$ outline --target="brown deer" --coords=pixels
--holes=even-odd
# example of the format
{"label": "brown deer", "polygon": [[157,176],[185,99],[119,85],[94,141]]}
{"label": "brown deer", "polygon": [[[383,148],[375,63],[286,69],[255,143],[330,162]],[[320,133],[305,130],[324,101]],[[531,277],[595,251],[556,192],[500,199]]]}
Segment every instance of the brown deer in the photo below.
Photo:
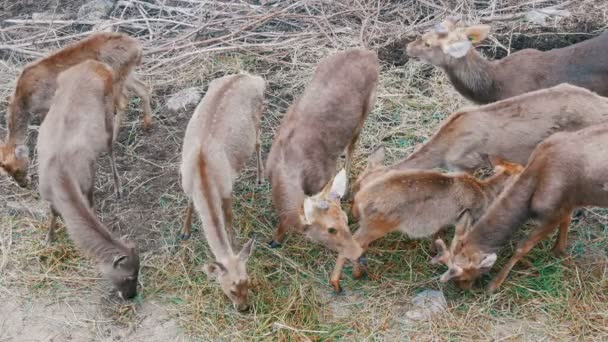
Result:
{"label": "brown deer", "polygon": [[257,158],[257,173],[259,182],[262,175],[259,128],[263,110],[265,82],[261,77],[243,74],[222,77],[212,81],[206,94],[196,109],[187,127],[183,144],[181,172],[183,189],[189,199],[185,222],[181,234],[182,239],[188,239],[191,233],[191,219],[193,208],[197,210],[203,223],[205,236],[216,261],[205,265],[204,270],[208,277],[218,281],[223,291],[230,299],[237,310],[244,311],[248,309],[249,279],[246,268],[246,263],[253,250],[255,239],[251,238],[236,255],[233,250],[233,231],[232,192],[233,182],[255,149]]}
{"label": "brown deer", "polygon": [[521,241],[510,259],[488,286],[488,291],[493,291],[501,285],[514,265],[538,243],[553,231],[559,229],[553,251],[559,257],[564,257],[571,214],[576,207],[591,206],[608,207],[608,123],[590,127],[574,132],[566,132],[556,133],[544,141],[536,148],[523,172],[510,184],[504,190],[480,219],[472,225],[471,215],[466,214],[457,230],[449,250],[442,240],[436,240],[437,246],[442,251],[437,260],[447,265],[449,270],[441,276],[442,283],[454,279],[460,288],[470,288],[474,280],[483,273],[488,272],[497,259],[496,253],[508,242],[516,230],[529,219],[533,219],[537,226],[525,240]]}
{"label": "brown deer", "polygon": [[[366,251],[370,243],[394,231],[400,231],[413,238],[423,238],[438,234],[456,221],[462,211],[468,210],[475,221],[481,216],[503,189],[508,180],[522,172],[523,166],[508,162],[493,156],[489,157],[494,167],[494,175],[484,181],[465,173],[447,174],[429,170],[393,170],[368,182],[355,194],[352,209],[353,217],[359,220],[360,226],[353,237],[361,248],[361,254]],[[336,292],[340,292],[340,277],[346,258],[340,254],[330,280]],[[381,166],[384,159],[384,148],[379,148],[369,156],[367,169],[373,169]],[[367,270],[360,261],[355,264],[353,272],[354,278],[360,278]],[[358,260],[360,256],[355,256],[352,261]]]}
{"label": "brown deer", "polygon": [[589,89],[603,96],[608,96],[608,66],[604,61],[608,51],[608,33],[567,47],[545,51],[526,49],[511,54],[497,61],[488,61],[477,53],[473,46],[486,38],[490,30],[490,25],[475,25],[467,27],[456,26],[460,18],[449,17],[407,46],[407,54],[411,57],[419,58],[443,69],[458,92],[467,98],[477,103],[486,104],[536,90],[551,87],[563,83],[568,83]]}
{"label": "brown deer", "polygon": [[[150,96],[148,87],[133,74],[134,67],[140,63],[142,54],[141,46],[137,40],[125,34],[104,32],[94,34],[87,38],[66,47],[46,57],[28,64],[24,68],[16,82],[16,89],[10,98],[7,115],[8,132],[4,145],[0,145],[0,170],[9,174],[21,187],[26,187],[29,183],[27,172],[29,161],[29,151],[27,147],[27,128],[32,114],[41,116],[42,120],[49,109],[54,94],[57,87],[57,77],[62,71],[89,59],[103,62],[112,68],[114,75],[114,82],[136,93],[141,99],[143,107],[143,125],[146,130],[151,124]],[[127,97],[125,93],[119,97],[113,135],[115,140],[126,109]]]}
{"label": "brown deer", "polygon": [[[293,229],[304,234],[309,239],[336,251],[350,245],[353,253],[358,253],[358,247],[352,239],[346,216],[340,208],[340,199],[344,195],[353,152],[364,121],[373,107],[379,71],[378,59],[374,52],[362,49],[351,49],[323,58],[317,67],[312,80],[300,98],[291,106],[282,122],[271,148],[266,166],[272,189],[272,199],[279,221],[270,245],[276,247],[282,242],[288,229]],[[345,170],[332,179],[340,154],[346,150]]]}
{"label": "brown deer", "polygon": [[385,168],[375,168],[364,172],[358,179],[353,188],[354,193],[360,187],[358,183],[375,177],[390,170],[443,168],[455,171],[465,171],[470,173],[479,168],[488,165],[483,155],[495,155],[520,164],[525,165],[534,148],[547,137],[556,132],[563,131],[573,131],[608,120],[608,99],[597,95],[585,89],[567,84],[563,84],[555,87],[536,91],[494,103],[454,113],[446,120],[435,134],[406,159]]}
{"label": "brown deer", "polygon": [[40,128],[37,146],[39,162],[39,189],[42,198],[51,204],[51,219],[47,240],[47,244],[53,241],[57,215],[61,215],[66,225],[69,235],[77,247],[98,261],[102,273],[113,282],[121,298],[133,298],[136,294],[139,265],[139,257],[134,247],[115,238],[99,220],[93,210],[93,196],[96,158],[105,151],[110,155],[111,165],[117,190],[119,186],[112,151],[112,129],[116,103],[121,91],[120,85],[114,82],[114,72],[110,67],[100,62],[88,60],[61,72],[57,78],[57,90],[47,115]]}

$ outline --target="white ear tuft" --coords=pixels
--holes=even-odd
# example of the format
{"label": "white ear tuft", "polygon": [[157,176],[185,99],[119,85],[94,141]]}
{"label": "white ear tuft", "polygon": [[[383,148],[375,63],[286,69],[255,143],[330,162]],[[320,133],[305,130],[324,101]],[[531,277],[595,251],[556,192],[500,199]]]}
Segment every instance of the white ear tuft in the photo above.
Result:
{"label": "white ear tuft", "polygon": [[330,191],[328,196],[332,199],[339,199],[343,197],[345,195],[347,186],[347,177],[345,169],[342,169],[335,177]]}
{"label": "white ear tuft", "polygon": [[305,225],[310,225],[314,216],[314,212],[315,208],[314,207],[314,203],[311,197],[306,197],[303,204],[304,214],[303,220]]}
{"label": "white ear tuft", "polygon": [[461,41],[444,46],[443,51],[448,54],[454,58],[461,58],[465,56],[468,52],[472,46],[471,42],[467,41]]}
{"label": "white ear tuft", "polygon": [[493,266],[497,259],[497,257],[496,253],[490,253],[492,254],[485,255],[483,259],[481,260],[479,264],[479,268],[489,268]]}

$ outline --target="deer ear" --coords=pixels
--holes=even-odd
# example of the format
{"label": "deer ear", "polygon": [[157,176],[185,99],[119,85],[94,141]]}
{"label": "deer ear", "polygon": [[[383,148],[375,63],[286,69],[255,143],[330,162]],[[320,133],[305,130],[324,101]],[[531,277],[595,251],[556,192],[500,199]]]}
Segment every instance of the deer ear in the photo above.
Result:
{"label": "deer ear", "polygon": [[467,37],[468,40],[473,44],[477,44],[486,39],[490,31],[491,27],[488,25],[474,25],[466,28],[465,29],[465,33]]}
{"label": "deer ear", "polygon": [[452,279],[460,276],[463,274],[463,270],[459,266],[453,265],[440,277],[440,281],[444,283]]}
{"label": "deer ear", "polygon": [[125,255],[117,255],[113,260],[112,265],[113,263],[113,268],[115,269],[119,267],[121,263],[127,259],[127,256]]}
{"label": "deer ear", "polygon": [[457,219],[455,226],[455,238],[457,237],[461,238],[462,237],[466,234],[470,227],[472,223],[472,216],[470,210],[471,209],[465,208],[467,209],[462,210]]}
{"label": "deer ear", "polygon": [[314,215],[314,209],[315,211],[314,203],[311,197],[306,197],[303,204],[303,215],[301,215],[301,221],[306,225],[310,225],[312,222]]}
{"label": "deer ear", "polygon": [[211,279],[216,279],[221,275],[227,272],[227,271],[224,265],[218,262],[212,262],[214,263],[209,263],[204,265],[203,268],[204,273]]}
{"label": "deer ear", "polygon": [[480,262],[478,266],[478,268],[490,268],[493,266],[497,259],[497,257],[496,253],[492,253],[490,254],[486,254]]}
{"label": "deer ear", "polygon": [[444,52],[454,58],[461,58],[465,56],[472,47],[472,46],[471,42],[467,41],[461,41],[459,42],[451,43],[444,46],[443,49]]}
{"label": "deer ear", "polygon": [[385,149],[384,145],[379,145],[370,155],[369,154],[367,167],[368,169],[383,165],[385,158]]}
{"label": "deer ear", "polygon": [[347,186],[347,177],[345,169],[343,169],[334,177],[331,188],[328,195],[330,199],[341,199],[345,195]]}
{"label": "deer ear", "polygon": [[238,255],[238,257],[241,261],[246,262],[251,255],[255,247],[256,238],[255,234],[249,241],[244,244],[241,250]]}
{"label": "deer ear", "polygon": [[434,264],[442,264],[447,265],[447,264],[449,260],[449,252],[447,247],[445,243],[442,239],[438,239],[434,242],[437,248],[437,254],[436,256],[432,258],[431,263]]}
{"label": "deer ear", "polygon": [[15,152],[16,159],[25,160],[25,159],[29,159],[29,150],[27,146],[25,145],[19,145],[15,147]]}

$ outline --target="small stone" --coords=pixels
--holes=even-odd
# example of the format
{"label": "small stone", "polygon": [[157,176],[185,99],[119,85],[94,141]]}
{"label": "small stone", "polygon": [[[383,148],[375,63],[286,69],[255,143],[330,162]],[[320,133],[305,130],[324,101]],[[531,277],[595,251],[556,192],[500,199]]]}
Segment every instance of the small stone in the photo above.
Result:
{"label": "small stone", "polygon": [[171,95],[169,99],[166,104],[168,109],[173,112],[177,112],[181,110],[186,110],[188,106],[195,105],[199,102],[201,98],[201,94],[196,87],[190,87],[192,88],[187,88],[180,91]]}
{"label": "small stone", "polygon": [[414,321],[418,321],[425,320],[436,314],[444,311],[447,307],[447,302],[442,292],[434,290],[427,289],[414,296],[412,303],[414,308],[406,312],[407,318]]}
{"label": "small stone", "polygon": [[94,20],[98,20],[103,18],[107,16],[112,9],[114,5],[114,1],[110,0],[92,0],[82,5],[78,11],[78,19]]}
{"label": "small stone", "polygon": [[26,216],[34,219],[41,220],[45,219],[48,215],[49,211],[48,207],[37,202],[27,202],[23,201],[21,202],[11,201],[7,201],[5,204],[6,209],[10,215],[19,216]]}

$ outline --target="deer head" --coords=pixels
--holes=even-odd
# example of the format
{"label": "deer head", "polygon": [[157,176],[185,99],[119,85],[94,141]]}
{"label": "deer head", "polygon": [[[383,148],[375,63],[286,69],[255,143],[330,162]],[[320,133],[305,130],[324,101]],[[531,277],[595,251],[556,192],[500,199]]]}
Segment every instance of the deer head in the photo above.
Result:
{"label": "deer head", "polygon": [[449,250],[444,241],[440,239],[435,241],[438,251],[437,256],[433,258],[432,263],[440,263],[448,266],[448,270],[440,277],[440,282],[446,282],[452,279],[460,289],[469,289],[477,278],[482,274],[488,272],[495,262],[497,258],[496,253],[485,253],[471,248],[467,248],[467,236],[470,232],[470,228],[472,223],[472,218],[469,210],[465,209],[459,216],[456,226],[455,235]]}
{"label": "deer head", "polygon": [[102,271],[106,277],[110,279],[118,295],[122,299],[131,299],[137,295],[137,289],[139,269],[140,266],[139,257],[135,246],[127,246],[127,251],[116,255],[110,260],[102,265]]}
{"label": "deer head", "polygon": [[240,252],[236,255],[232,255],[224,259],[203,265],[203,270],[210,279],[214,279],[219,283],[222,290],[232,302],[235,308],[239,311],[245,311],[249,309],[248,295],[250,286],[250,280],[246,268],[246,264],[255,246],[255,237],[254,237],[244,244]]}
{"label": "deer head", "polygon": [[325,187],[321,192],[313,196],[306,197],[302,205],[300,219],[303,226],[306,237],[315,242],[322,244],[331,250],[336,251],[351,259],[357,258],[361,253],[361,249],[358,244],[354,241],[348,225],[348,219],[346,214],[342,209],[339,202],[346,192],[347,184],[347,179],[346,172],[343,168]]}
{"label": "deer head", "polygon": [[478,44],[486,38],[490,30],[490,25],[475,25],[467,27],[457,27],[456,25],[460,19],[456,17],[448,17],[443,21],[414,41],[408,44],[406,51],[408,56],[422,59],[436,66],[446,66],[465,56],[474,44]]}
{"label": "deer head", "polygon": [[11,176],[16,181],[18,185],[25,188],[29,185],[30,178],[27,173],[29,164],[29,151],[26,145],[17,145],[8,144],[0,146],[0,171]]}

